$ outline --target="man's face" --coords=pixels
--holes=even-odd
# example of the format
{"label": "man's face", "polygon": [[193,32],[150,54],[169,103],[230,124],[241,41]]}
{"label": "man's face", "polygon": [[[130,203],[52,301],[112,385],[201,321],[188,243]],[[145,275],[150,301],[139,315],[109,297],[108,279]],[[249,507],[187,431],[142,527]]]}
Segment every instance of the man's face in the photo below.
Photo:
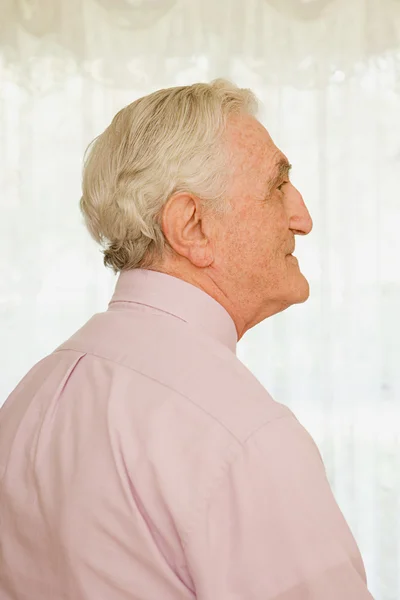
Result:
{"label": "man's face", "polygon": [[312,221],[301,195],[289,180],[289,163],[281,151],[277,148],[266,130],[255,118],[245,115],[231,117],[227,130],[227,139],[232,155],[231,165],[233,173],[228,194],[233,209],[221,218],[214,241],[214,262],[212,267],[219,281],[224,281],[225,293],[235,297],[236,302],[247,316],[247,329],[269,316],[281,311],[293,304],[303,302],[309,297],[309,284],[300,271],[297,259],[291,255],[295,247],[295,234],[306,235],[311,231]]}

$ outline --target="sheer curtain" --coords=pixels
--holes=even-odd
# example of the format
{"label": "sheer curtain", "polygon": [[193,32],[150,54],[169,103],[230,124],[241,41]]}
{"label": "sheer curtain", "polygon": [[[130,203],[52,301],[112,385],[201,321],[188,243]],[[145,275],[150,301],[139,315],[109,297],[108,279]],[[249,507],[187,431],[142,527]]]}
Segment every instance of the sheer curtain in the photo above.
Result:
{"label": "sheer curtain", "polygon": [[400,257],[400,197],[398,181],[400,170],[400,4],[399,0],[97,0],[2,0],[0,7],[0,300],[1,360],[0,404],[32,364],[56,347],[94,313],[105,309],[115,283],[114,275],[103,268],[101,254],[84,229],[78,206],[83,151],[91,139],[104,129],[117,109],[156,88],[224,76],[253,89],[262,101],[261,119],[294,165],[293,178],[303,194],[314,219],[314,233],[297,243],[297,254],[311,285],[311,300],[257,326],[239,344],[238,354],[278,401],[289,405],[320,446],[337,500],[351,526],[364,557],[371,590],[377,600],[400,599],[400,344]]}

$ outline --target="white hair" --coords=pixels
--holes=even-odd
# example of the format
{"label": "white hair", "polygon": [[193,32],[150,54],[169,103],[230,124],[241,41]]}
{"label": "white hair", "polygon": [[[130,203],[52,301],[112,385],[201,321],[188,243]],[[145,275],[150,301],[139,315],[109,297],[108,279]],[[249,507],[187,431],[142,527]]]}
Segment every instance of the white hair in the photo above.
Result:
{"label": "white hair", "polygon": [[90,144],[85,156],[83,176],[83,193],[80,204],[89,233],[104,247],[104,264],[113,268],[115,272],[128,269],[150,267],[163,258],[166,242],[161,226],[162,208],[173,193],[189,192],[201,199],[205,208],[217,212],[223,212],[229,208],[226,196],[229,168],[229,151],[223,135],[229,115],[243,113],[255,115],[258,101],[250,90],[239,88],[229,81],[218,79],[209,84],[203,83],[159,90],[132,103],[118,112],[107,129]]}

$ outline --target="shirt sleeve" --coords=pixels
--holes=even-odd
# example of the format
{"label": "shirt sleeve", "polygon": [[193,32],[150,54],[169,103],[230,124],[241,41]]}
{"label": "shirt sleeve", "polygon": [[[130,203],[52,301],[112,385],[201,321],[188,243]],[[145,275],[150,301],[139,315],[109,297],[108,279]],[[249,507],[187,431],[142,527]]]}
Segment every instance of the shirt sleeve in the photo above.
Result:
{"label": "shirt sleeve", "polygon": [[310,436],[293,416],[278,419],[261,428],[247,440],[225,469],[199,513],[187,542],[187,556],[198,600],[365,600],[373,598],[367,588],[363,563],[355,541],[332,494],[318,449]]}

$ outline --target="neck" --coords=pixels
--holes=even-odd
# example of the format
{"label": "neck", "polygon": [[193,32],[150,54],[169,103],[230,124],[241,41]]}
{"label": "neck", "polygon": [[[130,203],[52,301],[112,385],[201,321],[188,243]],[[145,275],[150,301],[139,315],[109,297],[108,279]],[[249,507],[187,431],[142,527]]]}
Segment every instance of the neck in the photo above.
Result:
{"label": "neck", "polygon": [[239,340],[250,327],[246,327],[246,321],[240,313],[237,308],[228,295],[224,290],[224,286],[220,285],[213,277],[209,269],[199,269],[187,267],[181,265],[177,266],[170,264],[164,264],[156,269],[164,273],[181,279],[197,287],[202,290],[217,301],[228,313],[231,317],[235,325],[239,342]]}

